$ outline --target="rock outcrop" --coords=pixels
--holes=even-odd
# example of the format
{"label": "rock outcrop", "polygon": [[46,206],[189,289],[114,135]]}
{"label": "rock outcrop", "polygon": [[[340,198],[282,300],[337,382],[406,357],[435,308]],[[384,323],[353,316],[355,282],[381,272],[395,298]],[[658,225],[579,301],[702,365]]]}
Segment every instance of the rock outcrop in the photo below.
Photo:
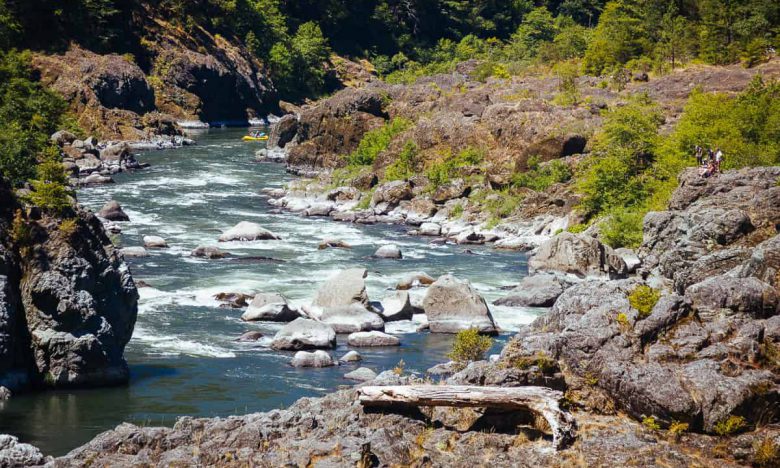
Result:
{"label": "rock outcrop", "polygon": [[486,302],[476,291],[468,281],[458,279],[450,275],[444,275],[431,285],[426,292],[423,307],[429,323],[430,331],[434,333],[454,333],[471,328],[477,328],[481,333],[495,334],[498,330]]}
{"label": "rock outcrop", "polygon": [[119,252],[107,237],[98,218],[86,211],[73,212],[65,229],[64,220],[45,215],[34,217],[17,214],[14,222],[15,236],[10,235],[14,204],[6,187],[0,187],[0,198],[12,202],[0,209],[0,355],[0,385],[14,391],[30,386],[67,387],[110,385],[126,382],[130,373],[122,353],[132,334],[136,318],[138,294],[130,273]]}
{"label": "rock outcrop", "polygon": [[585,235],[579,235],[566,232],[562,232],[542,244],[528,261],[529,271],[554,271],[571,274],[581,277],[597,277],[618,278],[627,276],[628,270],[624,260],[610,248],[592,237]]}

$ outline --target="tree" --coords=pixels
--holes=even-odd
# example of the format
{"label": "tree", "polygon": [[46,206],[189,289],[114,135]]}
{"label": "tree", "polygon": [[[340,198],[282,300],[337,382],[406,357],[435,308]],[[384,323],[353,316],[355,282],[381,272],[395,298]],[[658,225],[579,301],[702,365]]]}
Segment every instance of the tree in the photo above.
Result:
{"label": "tree", "polygon": [[688,31],[690,30],[691,23],[678,13],[676,5],[672,3],[667,11],[662,18],[658,43],[656,49],[661,60],[671,62],[671,68],[674,69],[678,63],[683,57],[690,44]]}
{"label": "tree", "polygon": [[585,54],[584,59],[584,67],[587,72],[597,75],[623,64],[632,58],[641,55],[646,49],[647,44],[643,22],[635,8],[627,2],[620,0],[607,3]]}
{"label": "tree", "polygon": [[530,58],[535,56],[541,44],[553,40],[557,32],[554,18],[548,9],[544,7],[540,7],[533,10],[525,16],[522,22],[510,39],[510,46],[511,54],[516,58]]}

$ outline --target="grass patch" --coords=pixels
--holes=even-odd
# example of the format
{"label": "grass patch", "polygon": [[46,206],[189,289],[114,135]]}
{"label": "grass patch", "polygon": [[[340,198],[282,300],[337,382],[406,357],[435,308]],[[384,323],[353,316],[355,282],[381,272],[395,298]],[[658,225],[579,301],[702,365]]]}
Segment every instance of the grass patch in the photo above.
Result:
{"label": "grass patch", "polygon": [[747,426],[745,418],[741,416],[730,415],[730,416],[716,423],[714,427],[714,432],[721,436],[731,435],[741,431]]}
{"label": "grass patch", "polygon": [[660,425],[653,416],[643,417],[642,424],[643,426],[650,430],[657,431],[661,429]]}
{"label": "grass patch", "polygon": [[538,351],[533,355],[514,358],[509,361],[509,365],[518,369],[525,370],[535,366],[545,373],[552,371],[557,368],[557,363],[552,359],[543,351]]}
{"label": "grass patch", "polygon": [[412,121],[401,117],[390,120],[381,127],[371,130],[364,135],[357,147],[348,157],[348,166],[368,166],[373,164],[378,154],[387,149],[394,137],[406,130],[412,126]]}
{"label": "grass patch", "polygon": [[530,157],[528,163],[530,171],[515,174],[512,178],[512,186],[519,187],[529,188],[536,191],[544,191],[554,184],[568,182],[572,177],[572,172],[569,167],[564,161],[556,160],[544,165],[540,165],[537,157]]}

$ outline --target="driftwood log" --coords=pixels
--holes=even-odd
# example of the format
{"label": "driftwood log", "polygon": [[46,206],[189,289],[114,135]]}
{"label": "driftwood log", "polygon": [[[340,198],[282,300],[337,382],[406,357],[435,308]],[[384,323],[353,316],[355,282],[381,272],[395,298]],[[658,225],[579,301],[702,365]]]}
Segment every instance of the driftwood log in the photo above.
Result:
{"label": "driftwood log", "polygon": [[362,405],[371,407],[402,406],[480,407],[530,411],[544,417],[552,430],[553,442],[556,449],[564,448],[574,441],[576,430],[576,422],[571,414],[561,409],[559,404],[563,397],[562,392],[543,387],[528,386],[524,387],[492,387],[470,386],[428,385],[412,385],[408,386],[366,386],[358,389],[359,401]]}

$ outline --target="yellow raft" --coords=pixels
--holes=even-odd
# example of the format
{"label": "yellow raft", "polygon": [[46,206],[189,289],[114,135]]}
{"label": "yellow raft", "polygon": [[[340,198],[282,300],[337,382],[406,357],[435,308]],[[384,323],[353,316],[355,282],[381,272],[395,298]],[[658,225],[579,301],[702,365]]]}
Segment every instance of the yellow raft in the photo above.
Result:
{"label": "yellow raft", "polygon": [[269,137],[267,135],[257,136],[258,137],[248,135],[243,137],[243,141],[263,141],[268,140]]}

